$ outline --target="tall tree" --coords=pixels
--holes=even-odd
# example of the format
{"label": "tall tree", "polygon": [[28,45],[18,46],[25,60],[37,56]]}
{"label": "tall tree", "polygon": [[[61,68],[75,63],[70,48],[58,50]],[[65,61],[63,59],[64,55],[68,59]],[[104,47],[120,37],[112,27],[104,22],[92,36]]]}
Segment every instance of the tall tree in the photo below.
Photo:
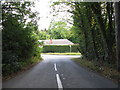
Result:
{"label": "tall tree", "polygon": [[[111,2],[96,2],[92,3],[86,2],[72,2],[66,4],[62,3],[62,4],[66,5],[70,5],[71,7],[71,9],[66,10],[71,13],[72,13],[73,22],[73,26],[77,28],[74,31],[76,35],[77,35],[79,39],[78,39],[80,50],[83,56],[87,57],[88,60],[97,60],[97,62],[101,63],[101,65],[105,62],[111,64],[115,63],[116,61],[116,59],[115,54],[116,56],[115,47],[116,49],[115,41],[115,37],[114,16],[113,3]],[[61,3],[56,3],[59,4]]]}
{"label": "tall tree", "polygon": [[116,27],[115,30],[116,28],[116,41],[117,49],[116,47],[117,54],[118,68],[119,72],[120,70],[120,61],[119,63],[120,57],[120,2],[116,2],[115,5],[115,17],[116,21],[115,19],[116,23],[115,22]]}
{"label": "tall tree", "polygon": [[55,22],[51,23],[50,28],[49,26],[48,32],[52,39],[69,39],[71,36],[69,28],[65,22],[59,21],[57,22]]}
{"label": "tall tree", "polygon": [[3,47],[3,59],[2,57],[3,61],[2,63],[3,69],[3,75],[7,75],[17,71],[18,70],[22,68],[23,63],[28,63],[26,62],[32,63],[31,58],[37,57],[38,59],[40,56],[40,51],[38,45],[37,33],[38,27],[36,23],[36,14],[31,11],[31,9],[30,9],[33,4],[30,2],[4,2],[2,5],[2,24],[3,28],[2,32],[3,38],[2,37]]}

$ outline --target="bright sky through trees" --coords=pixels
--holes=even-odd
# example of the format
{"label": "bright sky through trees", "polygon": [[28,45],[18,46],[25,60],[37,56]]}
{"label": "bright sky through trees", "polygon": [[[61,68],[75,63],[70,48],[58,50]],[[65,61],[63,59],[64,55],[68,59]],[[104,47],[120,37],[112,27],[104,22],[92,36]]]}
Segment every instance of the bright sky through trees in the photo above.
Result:
{"label": "bright sky through trees", "polygon": [[[39,13],[40,20],[38,22],[39,27],[40,31],[42,28],[44,31],[45,27],[47,30],[49,26],[51,21],[56,20],[54,21],[59,21],[66,18],[70,18],[69,15],[70,17],[70,12],[69,14],[65,12],[60,12],[58,16],[56,17],[54,16],[53,18],[53,13],[51,12],[51,8],[50,7],[53,2],[57,0],[52,0],[52,1],[52,2],[51,1],[51,0],[50,0],[38,0],[34,1],[35,3],[35,7],[33,8],[31,8]],[[56,8],[58,8],[57,6]]]}
{"label": "bright sky through trees", "polygon": [[35,1],[35,7],[32,9],[38,12],[39,14],[40,20],[38,21],[39,29],[43,29],[48,28],[51,20],[50,13],[50,2],[49,4],[50,0],[39,0]]}

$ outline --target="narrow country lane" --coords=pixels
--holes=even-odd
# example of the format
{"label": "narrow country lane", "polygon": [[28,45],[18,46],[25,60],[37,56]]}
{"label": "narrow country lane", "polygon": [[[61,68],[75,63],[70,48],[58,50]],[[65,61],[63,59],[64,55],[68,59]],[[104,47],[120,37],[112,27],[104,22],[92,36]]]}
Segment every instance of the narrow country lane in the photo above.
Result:
{"label": "narrow country lane", "polygon": [[75,55],[45,55],[43,54],[42,56],[44,60],[32,68],[27,71],[26,71],[20,75],[19,75],[12,79],[5,82],[3,82],[3,88],[117,88],[118,86],[110,80],[107,79],[94,73],[87,70],[82,67],[78,66],[77,64],[70,60],[70,58],[76,58],[81,56]]}

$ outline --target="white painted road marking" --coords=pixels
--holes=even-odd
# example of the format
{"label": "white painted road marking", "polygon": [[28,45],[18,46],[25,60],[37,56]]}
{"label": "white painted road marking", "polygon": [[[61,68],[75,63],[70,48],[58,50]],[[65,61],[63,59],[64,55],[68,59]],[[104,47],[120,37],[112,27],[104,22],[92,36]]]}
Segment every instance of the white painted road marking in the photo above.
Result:
{"label": "white painted road marking", "polygon": [[[57,81],[58,87],[59,90],[63,90],[62,82],[61,82],[59,74],[56,74]],[[55,62],[54,67],[55,71],[57,71],[57,67]]]}
{"label": "white painted road marking", "polygon": [[60,79],[59,74],[56,74],[57,81],[58,87],[59,90],[63,90],[63,88],[62,83]]}
{"label": "white painted road marking", "polygon": [[54,65],[55,71],[57,71],[56,62]]}

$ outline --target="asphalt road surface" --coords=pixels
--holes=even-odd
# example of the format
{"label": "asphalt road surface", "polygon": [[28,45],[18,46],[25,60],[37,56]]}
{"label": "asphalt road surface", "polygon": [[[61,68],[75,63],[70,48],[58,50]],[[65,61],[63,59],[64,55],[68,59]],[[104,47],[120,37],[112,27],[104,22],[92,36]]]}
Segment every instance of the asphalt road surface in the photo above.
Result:
{"label": "asphalt road surface", "polygon": [[42,56],[44,60],[32,68],[17,76],[16,77],[4,82],[3,83],[3,88],[62,88],[60,89],[65,88],[117,88],[118,86],[118,85],[114,83],[110,80],[106,79],[106,78],[96,74],[82,67],[81,67],[69,59],[72,58],[81,57],[77,55],[42,55]]}

